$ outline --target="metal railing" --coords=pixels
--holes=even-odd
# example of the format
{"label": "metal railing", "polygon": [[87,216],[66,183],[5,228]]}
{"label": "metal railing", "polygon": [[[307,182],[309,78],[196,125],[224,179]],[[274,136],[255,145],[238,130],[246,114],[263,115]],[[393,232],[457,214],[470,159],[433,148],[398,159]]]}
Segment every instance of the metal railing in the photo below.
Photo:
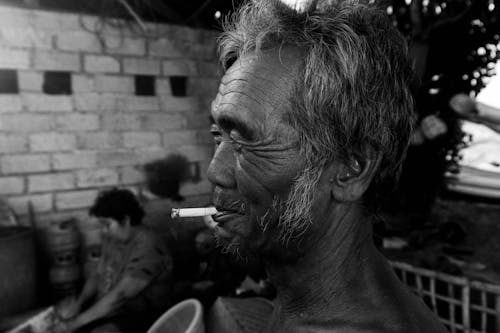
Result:
{"label": "metal railing", "polygon": [[427,269],[419,268],[406,263],[392,261],[391,263],[398,277],[434,311],[451,333],[500,333],[500,286],[471,280],[467,278],[450,275]]}

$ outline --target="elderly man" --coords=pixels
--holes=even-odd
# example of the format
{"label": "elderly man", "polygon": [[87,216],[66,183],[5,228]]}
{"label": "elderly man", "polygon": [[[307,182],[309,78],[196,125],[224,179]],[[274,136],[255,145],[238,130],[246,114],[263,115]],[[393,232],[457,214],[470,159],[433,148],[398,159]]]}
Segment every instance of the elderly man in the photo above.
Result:
{"label": "elderly man", "polygon": [[404,40],[387,21],[383,13],[354,1],[313,1],[300,11],[277,1],[262,0],[252,2],[241,8],[233,23],[228,24],[220,45],[221,59],[226,69],[212,107],[213,125],[211,130],[216,144],[216,150],[208,170],[208,177],[215,186],[214,203],[219,211],[214,217],[219,242],[239,256],[260,256],[266,263],[269,276],[279,291],[275,310],[268,331],[276,332],[445,332],[438,320],[425,305],[399,282],[389,265],[373,245],[371,227],[378,194],[397,178],[407,148],[412,126],[412,99],[409,86],[412,80],[412,73]]}

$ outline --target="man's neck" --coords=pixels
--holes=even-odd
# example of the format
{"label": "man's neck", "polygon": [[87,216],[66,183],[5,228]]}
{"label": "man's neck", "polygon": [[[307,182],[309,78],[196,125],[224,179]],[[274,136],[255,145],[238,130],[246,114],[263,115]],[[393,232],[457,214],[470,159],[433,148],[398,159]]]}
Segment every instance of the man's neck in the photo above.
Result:
{"label": "man's neck", "polygon": [[371,264],[378,255],[372,241],[370,221],[365,220],[360,210],[352,206],[330,213],[329,223],[323,223],[329,228],[314,234],[319,235],[313,239],[304,240],[305,255],[293,264],[280,265],[271,263],[268,267],[269,277],[278,289],[278,316],[277,321],[300,320],[308,318],[312,321],[325,319],[344,318],[349,310],[349,305],[355,302],[360,293],[366,292],[367,277],[371,275]]}

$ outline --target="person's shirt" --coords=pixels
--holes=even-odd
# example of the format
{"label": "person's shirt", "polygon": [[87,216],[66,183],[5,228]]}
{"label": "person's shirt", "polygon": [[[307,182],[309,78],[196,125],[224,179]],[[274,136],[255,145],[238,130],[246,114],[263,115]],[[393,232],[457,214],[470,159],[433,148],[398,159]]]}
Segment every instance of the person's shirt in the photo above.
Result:
{"label": "person's shirt", "polygon": [[105,238],[102,245],[102,256],[97,269],[99,281],[97,298],[101,298],[111,290],[125,276],[147,280],[147,286],[137,295],[126,302],[120,312],[162,311],[169,306],[169,296],[172,283],[173,262],[166,244],[149,229],[142,226],[135,226],[133,236],[126,242]]}

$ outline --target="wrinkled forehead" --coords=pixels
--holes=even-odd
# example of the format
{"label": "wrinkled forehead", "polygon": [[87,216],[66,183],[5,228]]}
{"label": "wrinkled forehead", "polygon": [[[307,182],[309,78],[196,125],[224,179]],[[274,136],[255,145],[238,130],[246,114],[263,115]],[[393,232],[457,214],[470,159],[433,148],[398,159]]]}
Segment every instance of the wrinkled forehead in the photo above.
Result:
{"label": "wrinkled forehead", "polygon": [[[259,116],[266,117],[278,108],[282,110],[286,102],[292,91],[297,72],[298,57],[296,52],[289,52],[281,55],[279,51],[269,51],[258,55],[250,54],[239,58],[227,71],[221,80],[218,93],[212,105],[215,115],[230,110],[237,108],[240,114],[252,113],[252,117]],[[259,115],[253,112],[256,108],[260,110]]]}

